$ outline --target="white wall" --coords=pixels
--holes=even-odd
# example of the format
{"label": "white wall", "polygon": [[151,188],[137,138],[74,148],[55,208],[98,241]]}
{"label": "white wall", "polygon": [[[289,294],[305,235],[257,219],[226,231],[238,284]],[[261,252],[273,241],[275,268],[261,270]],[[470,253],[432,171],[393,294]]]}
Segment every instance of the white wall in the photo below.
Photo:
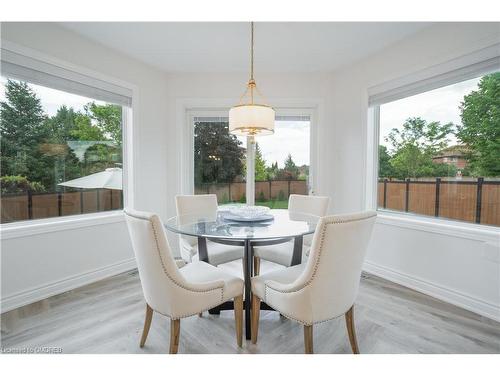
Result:
{"label": "white wall", "polygon": [[[324,157],[331,162],[338,177],[328,176],[325,184],[330,192],[338,197],[335,209],[341,212],[361,209],[364,205],[366,148],[367,112],[368,88],[414,73],[431,66],[445,62],[499,42],[500,37],[498,24],[450,24],[432,26],[358,63],[334,72],[332,84],[332,121],[325,130],[328,135],[323,139],[334,142]],[[500,244],[498,232],[488,235],[475,235],[473,239],[465,239],[463,233],[470,233],[465,229],[458,232],[444,231],[448,234],[436,234],[432,232],[443,228],[434,223],[423,226],[414,225],[409,228],[397,227],[392,220],[378,220],[367,258],[366,270],[493,318],[500,319]]]}
{"label": "white wall", "polygon": [[[158,212],[162,217],[166,218],[166,194],[167,170],[165,166],[167,151],[166,145],[168,136],[165,119],[166,115],[166,78],[164,73],[87,40],[54,24],[30,23],[1,23],[1,41],[9,41],[64,61],[129,83],[136,86],[139,100],[134,103],[135,118],[134,129],[136,163],[141,167],[135,168],[135,204],[137,208]],[[134,267],[133,254],[125,224],[123,218],[94,226],[68,229],[63,231],[16,238],[2,238],[2,290],[2,311],[105,277]]]}

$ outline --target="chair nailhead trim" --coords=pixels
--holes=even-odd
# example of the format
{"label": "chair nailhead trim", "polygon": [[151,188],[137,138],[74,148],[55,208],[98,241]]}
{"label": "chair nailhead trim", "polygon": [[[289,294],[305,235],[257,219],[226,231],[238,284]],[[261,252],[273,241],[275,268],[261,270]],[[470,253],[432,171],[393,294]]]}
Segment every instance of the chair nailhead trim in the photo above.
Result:
{"label": "chair nailhead trim", "polygon": [[[268,288],[279,293],[294,293],[302,290],[309,286],[316,277],[317,271],[323,248],[325,239],[327,226],[333,224],[338,224],[359,221],[371,218],[377,215],[376,212],[374,212],[368,215],[364,214],[362,216],[356,215],[338,218],[339,217],[334,217],[329,221],[324,223],[321,234],[319,249],[319,251],[316,262],[314,266],[313,272],[311,277],[305,284],[297,286],[296,288],[288,290],[282,290],[275,288],[271,287],[265,283],[265,298],[264,302],[268,303],[267,299]],[[295,318],[282,314],[287,318],[291,319],[303,324],[310,324]],[[325,322],[336,318],[338,317],[334,317],[334,318],[323,320],[315,323]],[[270,303],[269,306],[274,308]]]}
{"label": "chair nailhead trim", "polygon": [[[156,227],[152,221],[143,217],[136,216],[131,214],[127,212],[126,214],[137,219],[144,220],[148,221],[152,227],[155,239],[156,247],[157,252],[159,256],[161,265],[163,270],[165,274],[169,279],[172,282],[176,285],[181,288],[192,292],[201,293],[207,293],[216,290],[221,289],[221,298],[220,303],[224,303],[224,288],[220,287],[212,288],[204,290],[197,290],[185,287],[184,285],[180,284],[175,280],[171,277],[167,271],[160,249],[159,244]],[[195,314],[186,315],[190,316]],[[212,307],[219,306],[216,305]]]}
{"label": "chair nailhead trim", "polygon": [[[288,319],[292,320],[301,324],[306,325],[318,324],[322,323],[336,319],[343,314],[337,316],[319,321],[315,322],[307,322],[290,316],[280,311],[280,313],[280,314],[284,316]],[[279,310],[274,307],[273,305],[268,303],[269,302],[264,301],[267,305],[273,308],[274,310],[279,311]]]}

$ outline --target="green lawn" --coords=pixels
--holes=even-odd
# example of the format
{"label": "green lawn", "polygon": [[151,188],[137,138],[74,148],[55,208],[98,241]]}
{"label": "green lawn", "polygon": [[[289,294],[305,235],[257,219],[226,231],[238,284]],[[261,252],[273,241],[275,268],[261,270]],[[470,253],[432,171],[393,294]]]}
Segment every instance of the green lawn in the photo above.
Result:
{"label": "green lawn", "polygon": [[258,206],[266,206],[272,209],[287,209],[288,207],[288,201],[286,200],[269,200],[267,201],[256,201],[255,205],[256,204]]}

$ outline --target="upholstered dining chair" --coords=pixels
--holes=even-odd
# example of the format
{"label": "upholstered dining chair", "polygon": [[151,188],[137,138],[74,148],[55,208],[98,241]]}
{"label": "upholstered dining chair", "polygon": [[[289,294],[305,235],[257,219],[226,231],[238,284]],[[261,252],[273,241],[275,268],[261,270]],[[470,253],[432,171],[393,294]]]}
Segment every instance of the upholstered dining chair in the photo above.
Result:
{"label": "upholstered dining chair", "polygon": [[144,346],[151,324],[153,312],[157,312],[170,318],[170,353],[175,354],[178,350],[180,331],[180,319],[198,314],[234,298],[234,308],[237,342],[238,346],[242,347],[243,295],[243,280],[227,274],[215,267],[205,262],[192,262],[180,268],[174,259],[160,218],[155,214],[126,209],[125,215],[138,267],[139,274],[146,303],[146,316],[140,346]]}
{"label": "upholstered dining chair", "polygon": [[[267,246],[257,246],[253,248],[254,260],[254,275],[259,275],[261,259],[282,265],[288,267],[291,265],[294,245],[294,241],[293,240],[279,244]],[[315,196],[292,194],[289,196],[288,209],[290,212],[294,212],[308,214],[321,217],[326,216],[330,201],[330,197],[320,196]],[[312,235],[306,235],[303,239],[303,259],[308,255],[312,240]]]}
{"label": "upholstered dining chair", "polygon": [[376,217],[376,212],[368,211],[354,214],[328,216],[320,219],[313,239],[309,257],[305,263],[287,268],[263,274],[252,278],[252,344],[257,342],[260,307],[261,301],[272,307],[286,317],[301,323],[304,327],[305,353],[313,353],[313,324],[324,322],[345,314],[346,323],[351,347],[354,353],[359,353],[354,324],[354,304],[359,286],[362,267]]}
{"label": "upholstered dining chair", "polygon": [[[197,216],[204,217],[216,217],[218,208],[217,197],[215,194],[206,194],[204,195],[180,195],[176,196],[176,207],[177,215],[181,221],[183,216],[187,215],[191,218]],[[221,244],[208,240],[206,240],[208,260],[209,263],[215,266],[243,258],[243,254],[244,250],[243,246],[237,246]],[[191,236],[179,235],[179,247],[182,258],[188,263],[199,258],[198,239]]]}

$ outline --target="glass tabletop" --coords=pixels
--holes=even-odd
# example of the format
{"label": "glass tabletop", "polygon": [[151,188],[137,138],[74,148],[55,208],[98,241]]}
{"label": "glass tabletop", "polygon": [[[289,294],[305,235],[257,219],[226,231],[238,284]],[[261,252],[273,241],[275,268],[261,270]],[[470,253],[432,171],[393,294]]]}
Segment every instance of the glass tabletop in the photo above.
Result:
{"label": "glass tabletop", "polygon": [[320,217],[307,214],[280,209],[275,209],[267,212],[273,217],[268,220],[247,222],[235,221],[225,217],[229,214],[225,211],[220,211],[212,215],[200,214],[184,215],[170,218],[165,222],[165,226],[169,231],[191,236],[225,239],[240,240],[250,239],[255,240],[265,240],[283,238],[290,238],[314,233],[315,229]]}

